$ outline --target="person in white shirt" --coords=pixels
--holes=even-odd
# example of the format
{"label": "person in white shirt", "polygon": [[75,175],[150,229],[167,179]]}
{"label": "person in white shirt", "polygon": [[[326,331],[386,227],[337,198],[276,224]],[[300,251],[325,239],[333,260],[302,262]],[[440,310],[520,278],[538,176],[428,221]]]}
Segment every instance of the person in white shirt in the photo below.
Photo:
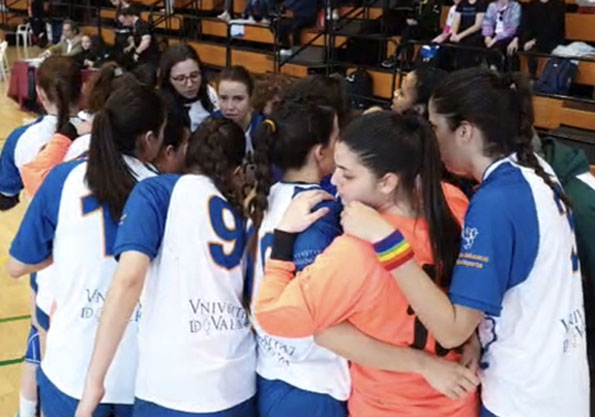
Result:
{"label": "person in white shirt", "polygon": [[256,348],[251,326],[243,301],[247,238],[243,204],[238,195],[239,187],[237,176],[244,157],[245,138],[241,129],[231,120],[210,118],[191,136],[186,155],[187,175],[166,174],[140,182],[129,196],[117,234],[114,252],[120,261],[111,286],[97,336],[96,346],[88,373],[86,389],[76,417],[91,417],[102,395],[107,371],[114,358],[117,346],[125,342],[122,336],[129,318],[140,298],[144,315],[139,326],[139,358],[135,394],[134,415],[146,417],[174,416],[256,417]]}
{"label": "person in white shirt", "polygon": [[[138,180],[158,174],[150,164],[157,156],[161,147],[167,110],[154,89],[135,84],[120,89],[112,94],[103,108],[95,115],[88,158],[80,158],[57,166],[48,175],[32,201],[10,249],[10,257],[7,268],[10,276],[17,277],[52,266],[52,294],[54,307],[39,376],[42,411],[45,417],[73,417],[84,387],[85,373],[90,361],[99,319],[102,314],[105,296],[117,265],[112,253],[117,226],[126,198]],[[99,415],[130,416],[134,399],[134,385],[137,357],[136,335],[140,313],[137,309],[126,321],[126,335],[108,375]]]}

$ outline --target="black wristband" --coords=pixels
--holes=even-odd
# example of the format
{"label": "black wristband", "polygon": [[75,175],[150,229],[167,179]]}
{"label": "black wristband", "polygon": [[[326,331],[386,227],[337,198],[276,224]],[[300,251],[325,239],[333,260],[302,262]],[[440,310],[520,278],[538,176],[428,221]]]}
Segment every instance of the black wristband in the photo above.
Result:
{"label": "black wristband", "polygon": [[273,244],[271,255],[271,259],[286,261],[293,261],[293,250],[295,241],[297,237],[297,233],[290,233],[275,229],[274,233]]}

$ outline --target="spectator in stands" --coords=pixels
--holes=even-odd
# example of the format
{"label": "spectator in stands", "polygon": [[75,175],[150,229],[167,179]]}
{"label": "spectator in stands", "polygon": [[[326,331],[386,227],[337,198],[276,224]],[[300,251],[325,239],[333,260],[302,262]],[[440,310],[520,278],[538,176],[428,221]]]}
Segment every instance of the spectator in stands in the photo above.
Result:
{"label": "spectator in stands", "polygon": [[69,56],[71,57],[82,51],[81,42],[81,37],[79,34],[79,29],[77,24],[71,20],[68,19],[63,22],[63,32],[61,41],[57,44],[50,47],[39,56],[46,58],[53,55]]}
{"label": "spectator in stands", "polygon": [[[524,11],[519,32],[508,45],[508,51],[509,55],[513,55],[519,48],[525,51],[533,51],[543,53],[550,53],[559,45],[563,44],[565,39],[565,4],[563,0],[532,0],[526,7]],[[530,73],[535,76],[537,65],[536,59],[528,59]]]}
{"label": "spectator in stands", "polygon": [[130,28],[131,32],[132,42],[125,48],[124,52],[128,54],[132,54],[132,58],[134,62],[151,64],[157,66],[159,59],[159,50],[155,39],[152,33],[150,25],[142,20],[138,10],[133,7],[128,7],[120,11],[121,21],[124,26]]}
{"label": "spectator in stands", "polygon": [[[450,42],[472,47],[481,47],[483,43],[482,31],[483,21],[487,8],[487,2],[484,0],[462,0],[457,7],[452,27],[452,32],[450,38]],[[456,65],[460,68],[474,66],[477,61],[477,53],[473,51],[462,49],[456,51]]]}
{"label": "spectator in stands", "polygon": [[281,47],[280,54],[283,57],[290,57],[293,53],[290,41],[290,34],[293,39],[293,46],[299,46],[300,42],[301,29],[315,25],[317,14],[317,0],[285,0],[284,4],[287,9],[293,12],[293,17],[283,18],[278,22],[277,37]]}
{"label": "spectator in stands", "polygon": [[224,3],[224,12],[217,16],[217,17],[222,20],[229,22],[233,17],[233,0],[225,0]]}
{"label": "spectator in stands", "polygon": [[442,43],[448,41],[452,32],[452,28],[454,21],[458,4],[462,1],[460,0],[454,0],[453,5],[449,9],[445,23],[442,32],[431,41],[434,43]]}
{"label": "spectator in stands", "polygon": [[268,115],[272,112],[274,106],[280,101],[282,94],[285,90],[289,89],[293,82],[292,78],[282,73],[267,73],[254,76],[255,86],[252,101],[252,106],[255,111]]}
{"label": "spectator in stands", "polygon": [[386,68],[392,68],[397,64],[399,55],[404,60],[407,67],[411,68],[414,52],[414,46],[407,43],[412,40],[421,41],[431,40],[439,31],[441,11],[441,2],[437,0],[430,0],[420,3],[419,7],[414,8],[420,11],[407,18],[405,27],[401,34],[401,40],[397,48],[396,53],[380,64]]}
{"label": "spectator in stands", "polygon": [[492,67],[497,67],[499,62],[498,58],[507,56],[507,47],[518,31],[521,19],[521,6],[516,0],[498,0],[489,4],[483,23],[482,33],[484,37],[484,41],[486,48],[498,51],[502,54],[492,53],[486,56],[488,64]]}
{"label": "spectator in stands", "polygon": [[87,69],[100,67],[105,62],[106,56],[102,40],[100,36],[95,36],[83,35],[81,38],[81,46],[82,50],[73,57],[81,69]]}
{"label": "spectator in stands", "polygon": [[171,45],[163,54],[160,64],[160,88],[170,108],[175,108],[181,114],[185,115],[186,124],[192,132],[196,131],[200,124],[218,108],[216,92],[205,80],[202,72],[203,66],[197,53],[193,48],[185,44]]}

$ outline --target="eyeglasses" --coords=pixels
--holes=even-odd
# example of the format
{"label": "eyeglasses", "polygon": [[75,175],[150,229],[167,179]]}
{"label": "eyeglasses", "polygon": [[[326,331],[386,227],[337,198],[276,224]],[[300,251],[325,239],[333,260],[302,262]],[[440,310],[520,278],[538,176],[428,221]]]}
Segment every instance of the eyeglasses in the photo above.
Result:
{"label": "eyeglasses", "polygon": [[193,72],[188,75],[180,74],[182,75],[172,76],[170,78],[171,80],[177,83],[184,83],[188,80],[195,82],[201,77],[201,72],[199,71],[195,71],[197,72]]}

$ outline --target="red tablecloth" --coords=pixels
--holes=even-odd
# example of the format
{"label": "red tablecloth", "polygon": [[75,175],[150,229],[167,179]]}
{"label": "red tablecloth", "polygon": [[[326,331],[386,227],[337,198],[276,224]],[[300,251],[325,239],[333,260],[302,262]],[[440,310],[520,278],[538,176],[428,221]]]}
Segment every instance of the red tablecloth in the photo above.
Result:
{"label": "red tablecloth", "polygon": [[[29,94],[29,89],[28,72],[29,64],[25,61],[14,61],[10,79],[10,84],[8,92],[8,96],[17,102],[21,107],[30,99]],[[82,76],[83,82],[87,82],[95,72],[95,70],[82,70]]]}

